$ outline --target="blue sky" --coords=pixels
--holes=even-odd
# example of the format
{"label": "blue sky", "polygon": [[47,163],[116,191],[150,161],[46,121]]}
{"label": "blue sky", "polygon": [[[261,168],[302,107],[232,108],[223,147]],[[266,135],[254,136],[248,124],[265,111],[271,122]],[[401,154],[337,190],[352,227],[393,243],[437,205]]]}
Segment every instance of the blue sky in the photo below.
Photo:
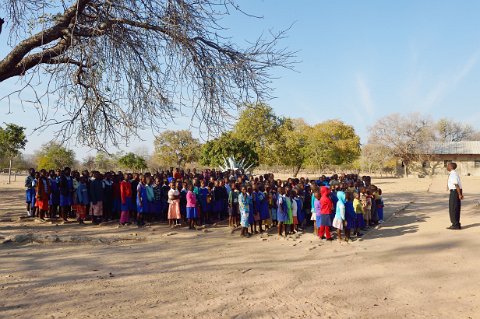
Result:
{"label": "blue sky", "polygon": [[[421,112],[435,119],[446,117],[470,124],[480,130],[480,64],[480,1],[391,1],[255,0],[238,1],[245,11],[265,17],[259,20],[235,14],[224,21],[225,26],[231,28],[228,32],[237,41],[251,40],[270,29],[281,30],[295,23],[282,44],[292,50],[299,50],[296,71],[276,70],[273,75],[281,77],[273,82],[275,99],[269,102],[278,114],[293,117],[302,117],[312,124],[328,119],[338,118],[354,126],[365,143],[368,137],[368,127],[381,117],[394,112]],[[8,108],[5,103],[0,104],[0,122],[14,122],[32,128],[39,124],[38,115],[33,109],[19,109],[17,101],[12,101],[12,114],[7,114]],[[33,153],[41,144],[50,140],[53,134],[48,131],[41,134],[30,135],[26,153]],[[144,141],[138,141],[135,145],[152,149],[153,137],[149,130],[142,135]],[[5,31],[0,37],[0,56],[4,56],[7,51],[5,44],[8,35]],[[13,80],[0,84],[0,92],[3,93],[15,87]],[[78,159],[91,152],[85,148],[76,145]],[[173,129],[183,129],[190,119],[183,119]]]}

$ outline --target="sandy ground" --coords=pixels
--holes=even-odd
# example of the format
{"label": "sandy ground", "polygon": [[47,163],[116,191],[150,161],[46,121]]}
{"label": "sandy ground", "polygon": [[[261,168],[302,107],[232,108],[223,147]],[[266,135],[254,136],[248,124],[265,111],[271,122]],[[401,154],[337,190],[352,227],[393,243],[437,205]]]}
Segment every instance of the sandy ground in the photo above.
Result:
{"label": "sandy ground", "polygon": [[60,225],[16,220],[24,212],[21,182],[11,185],[0,184],[0,237],[29,233],[96,238],[119,238],[124,240],[109,244],[102,243],[0,244],[0,318],[318,318],[480,318],[480,272],[478,268],[480,261],[480,208],[477,204],[480,187],[480,179],[462,178],[466,194],[462,214],[463,231],[449,231],[444,228],[449,225],[445,179],[386,179],[373,181],[385,191],[387,222],[355,242],[322,242],[309,233],[287,239],[279,239],[275,235],[243,239],[223,226],[208,228],[206,232],[183,229],[171,230],[160,224],[138,229],[134,227]]}

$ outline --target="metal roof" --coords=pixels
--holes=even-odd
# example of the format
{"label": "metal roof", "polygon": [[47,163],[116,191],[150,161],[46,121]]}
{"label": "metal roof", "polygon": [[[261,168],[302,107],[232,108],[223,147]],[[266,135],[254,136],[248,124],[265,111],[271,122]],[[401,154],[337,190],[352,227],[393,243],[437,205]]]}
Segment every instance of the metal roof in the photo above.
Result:
{"label": "metal roof", "polygon": [[443,154],[448,155],[455,155],[459,154],[464,155],[480,155],[480,141],[460,141],[458,142],[434,142],[430,144],[430,149],[429,153],[435,155],[439,155]]}

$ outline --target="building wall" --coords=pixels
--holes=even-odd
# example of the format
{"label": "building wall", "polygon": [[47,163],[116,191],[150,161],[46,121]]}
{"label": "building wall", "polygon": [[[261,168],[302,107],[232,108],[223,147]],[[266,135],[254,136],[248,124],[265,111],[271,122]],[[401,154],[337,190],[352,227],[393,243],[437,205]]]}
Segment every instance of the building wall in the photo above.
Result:
{"label": "building wall", "polygon": [[[409,164],[409,174],[413,176],[423,176],[421,177],[432,175],[447,175],[448,172],[445,166],[445,161],[449,162],[453,162],[457,163],[457,172],[462,176],[466,176],[470,174],[470,176],[480,176],[480,155],[473,156],[471,155],[442,155],[437,158],[428,162],[426,166],[423,166],[421,162],[417,162]],[[403,169],[400,162],[400,164],[397,168],[398,175],[404,175]]]}

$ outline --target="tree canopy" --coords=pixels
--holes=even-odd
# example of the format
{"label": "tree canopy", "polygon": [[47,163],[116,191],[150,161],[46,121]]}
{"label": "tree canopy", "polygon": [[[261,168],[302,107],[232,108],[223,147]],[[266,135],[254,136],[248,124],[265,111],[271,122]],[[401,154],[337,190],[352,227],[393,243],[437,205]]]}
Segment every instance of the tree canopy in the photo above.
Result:
{"label": "tree canopy", "polygon": [[42,145],[41,149],[38,151],[36,159],[38,169],[55,170],[60,168],[68,167],[72,167],[75,162],[75,154],[73,150],[68,149],[60,144],[55,142]]}
{"label": "tree canopy", "polygon": [[5,128],[0,127],[0,157],[5,157],[11,159],[16,156],[20,154],[20,151],[24,149],[27,142],[25,134],[25,128],[14,124],[10,123],[6,124]]}
{"label": "tree canopy", "polygon": [[[0,11],[6,13],[5,24],[9,31],[9,52],[0,61],[0,82],[17,77],[21,77],[21,86],[14,92],[8,92],[4,99],[9,102],[9,95],[15,94],[25,103],[31,102],[39,110],[44,125],[57,125],[59,138],[65,140],[75,136],[80,143],[100,149],[110,144],[126,143],[141,130],[147,128],[158,131],[180,114],[190,113],[193,122],[201,131],[218,132],[224,128],[239,104],[268,99],[271,94],[271,69],[280,67],[291,68],[294,54],[279,46],[279,42],[285,35],[285,30],[240,43],[231,38],[227,27],[223,25],[225,16],[233,14],[245,14],[234,0],[160,0],[138,1],[71,0],[61,1],[39,0],[0,0]],[[30,95],[37,97],[32,102]]]}
{"label": "tree canopy", "polygon": [[133,170],[142,170],[147,168],[147,166],[146,159],[131,152],[119,157],[118,162],[120,165],[126,168]]}
{"label": "tree canopy", "polygon": [[154,159],[160,164],[164,166],[176,165],[177,167],[181,167],[188,163],[196,162],[200,156],[200,151],[201,145],[198,139],[194,138],[190,130],[178,130],[180,131],[167,130],[156,137],[154,143]]}
{"label": "tree canopy", "polygon": [[238,139],[252,141],[256,152],[259,156],[260,164],[271,165],[280,164],[281,156],[279,153],[280,144],[282,144],[281,135],[283,130],[282,127],[285,119],[277,116],[269,105],[262,103],[256,104],[249,104],[243,107],[238,120],[232,130],[232,136]]}
{"label": "tree canopy", "polygon": [[201,160],[201,164],[213,167],[217,167],[224,164],[224,159],[230,156],[234,156],[238,160],[245,159],[245,163],[253,164],[253,168],[259,165],[259,156],[256,151],[254,144],[246,140],[238,139],[231,133],[224,133],[219,137],[206,143],[202,147]]}

